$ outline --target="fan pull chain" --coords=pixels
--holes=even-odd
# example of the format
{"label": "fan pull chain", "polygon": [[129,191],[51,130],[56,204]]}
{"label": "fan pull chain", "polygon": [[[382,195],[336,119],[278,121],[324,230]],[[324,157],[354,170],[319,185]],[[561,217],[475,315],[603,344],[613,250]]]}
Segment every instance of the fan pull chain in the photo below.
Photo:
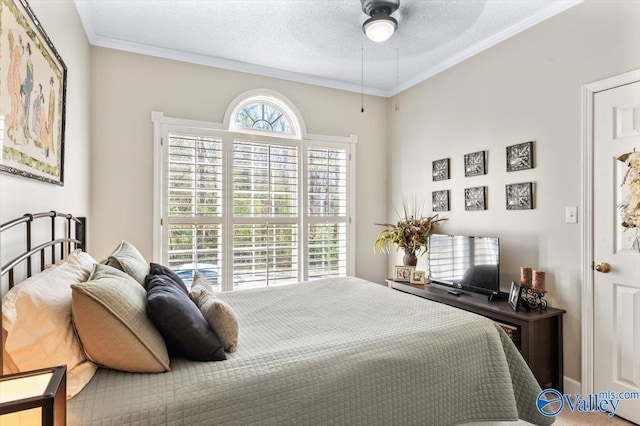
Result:
{"label": "fan pull chain", "polygon": [[399,111],[400,107],[399,106],[399,49],[396,49],[396,96],[395,111]]}
{"label": "fan pull chain", "polygon": [[361,113],[364,113],[364,81],[363,83],[364,75],[364,32],[361,37]]}

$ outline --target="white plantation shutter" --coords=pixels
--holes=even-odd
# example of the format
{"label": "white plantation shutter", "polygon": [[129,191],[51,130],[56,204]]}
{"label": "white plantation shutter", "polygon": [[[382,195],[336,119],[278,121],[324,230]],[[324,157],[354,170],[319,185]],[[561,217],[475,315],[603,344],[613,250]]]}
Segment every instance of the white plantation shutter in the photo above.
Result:
{"label": "white plantation shutter", "polygon": [[346,149],[342,149],[315,147],[309,147],[308,152],[308,197],[309,215],[319,217],[325,216],[346,217],[347,211],[347,171],[348,153]]}
{"label": "white plantation shutter", "polygon": [[212,285],[220,284],[218,277],[220,276],[222,256],[221,249],[222,245],[220,224],[194,224],[190,225],[180,224],[169,224],[168,229],[168,259],[167,266],[173,269],[189,284],[195,270],[206,276]]}
{"label": "white plantation shutter", "polygon": [[208,138],[188,136],[170,135],[168,147],[168,212],[170,217],[221,216],[222,194],[222,149],[220,140]]}
{"label": "white plantation shutter", "polygon": [[347,275],[348,241],[348,219],[347,215],[348,207],[348,168],[349,154],[347,148],[333,148],[318,146],[312,146],[307,149],[308,220],[308,256],[307,263],[309,279]]}
{"label": "white plantation shutter", "polygon": [[308,273],[309,279],[322,278],[336,276],[343,276],[347,275],[347,228],[345,223],[326,223],[322,224],[309,224]]}
{"label": "white plantation shutter", "polygon": [[250,287],[291,283],[299,281],[300,274],[298,261],[299,255],[298,226],[299,222],[299,170],[298,147],[264,142],[249,142],[235,140],[233,146],[233,258],[234,286]]}
{"label": "white plantation shutter", "polygon": [[173,118],[163,118],[162,114],[154,113],[155,168],[154,219],[160,224],[154,228],[154,241],[160,241],[154,259],[174,269],[189,284],[195,271],[205,274],[211,284],[225,290],[286,284],[323,277],[342,276],[353,273],[354,256],[349,245],[354,233],[350,220],[353,196],[351,162],[354,138],[308,135],[311,139],[303,139],[300,123],[290,109],[279,110],[283,103],[275,100],[263,108],[259,102],[247,102],[234,108],[228,126]]}
{"label": "white plantation shutter", "polygon": [[297,148],[288,146],[234,141],[233,164],[233,212],[235,217],[296,217],[298,213],[298,161]]}
{"label": "white plantation shutter", "polygon": [[174,269],[188,282],[195,270],[207,275],[211,284],[218,284],[218,277],[220,273],[222,257],[221,245],[222,229],[221,219],[223,194],[222,143],[220,139],[189,135],[169,134],[167,150],[167,239],[167,265]]}
{"label": "white plantation shutter", "polygon": [[233,232],[233,255],[234,285],[245,287],[268,286],[294,283],[299,281],[298,255],[299,251],[297,224],[265,224],[235,224]]}

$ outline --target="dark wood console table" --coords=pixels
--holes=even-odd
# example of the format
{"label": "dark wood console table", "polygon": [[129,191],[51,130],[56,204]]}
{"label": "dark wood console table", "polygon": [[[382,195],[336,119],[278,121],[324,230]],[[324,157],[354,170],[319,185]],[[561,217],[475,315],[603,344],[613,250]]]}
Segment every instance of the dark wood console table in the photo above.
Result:
{"label": "dark wood console table", "polygon": [[517,337],[513,340],[542,388],[553,388],[563,393],[563,354],[562,315],[567,311],[549,307],[544,312],[535,311],[527,312],[523,310],[513,311],[506,301],[489,301],[485,298],[466,295],[456,296],[442,289],[434,288],[429,285],[417,285],[398,282],[388,279],[387,283],[390,288],[415,295],[423,298],[445,304],[484,316],[497,322],[509,326],[514,330]]}

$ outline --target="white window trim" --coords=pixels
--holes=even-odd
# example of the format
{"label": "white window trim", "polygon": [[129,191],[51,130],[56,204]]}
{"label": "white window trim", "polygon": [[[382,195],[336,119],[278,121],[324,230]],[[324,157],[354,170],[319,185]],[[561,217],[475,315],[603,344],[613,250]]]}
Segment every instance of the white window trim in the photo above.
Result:
{"label": "white window trim", "polygon": [[[267,136],[270,140],[289,145],[296,145],[300,150],[301,162],[302,166],[299,173],[303,188],[300,192],[302,210],[298,213],[306,218],[302,223],[309,223],[308,209],[305,202],[307,194],[307,162],[302,160],[306,157],[308,147],[318,144],[324,147],[337,146],[341,148],[347,147],[349,166],[346,225],[348,230],[347,241],[347,275],[355,275],[355,247],[356,225],[354,219],[356,212],[355,195],[356,166],[355,147],[358,141],[357,134],[346,137],[329,135],[309,134],[298,110],[281,95],[272,91],[261,90],[247,92],[237,97],[229,106],[223,123],[210,122],[169,117],[158,111],[152,111],[151,116],[153,127],[153,169],[154,177],[153,200],[153,258],[155,263],[162,263],[167,241],[162,234],[169,222],[163,218],[163,201],[166,197],[164,169],[166,151],[163,146],[170,132],[203,134],[222,138],[226,164],[232,164],[233,149],[227,149],[233,142],[234,138],[248,140],[257,140]],[[276,134],[268,132],[246,132],[242,130],[230,128],[231,120],[236,109],[249,102],[255,102],[258,94],[274,97],[283,101],[288,113],[293,114],[291,122],[300,136],[293,140],[286,135]],[[225,195],[222,223],[223,229],[223,245],[228,248],[233,242],[231,233],[226,231],[232,228],[233,219],[228,211],[232,197],[232,186],[230,180],[231,167],[226,167],[223,188]],[[303,248],[299,261],[302,280],[308,279],[308,271],[305,265],[308,260],[308,229],[301,229],[300,237]],[[225,276],[232,270],[233,260],[230,256],[224,256],[223,262],[221,289],[227,290],[226,286],[233,286],[232,282],[227,283]],[[278,107],[285,109],[280,103],[276,103]]]}

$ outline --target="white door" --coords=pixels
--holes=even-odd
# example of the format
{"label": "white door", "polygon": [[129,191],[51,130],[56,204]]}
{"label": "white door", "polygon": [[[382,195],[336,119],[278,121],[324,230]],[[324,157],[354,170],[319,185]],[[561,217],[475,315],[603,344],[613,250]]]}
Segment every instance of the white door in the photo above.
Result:
{"label": "white door", "polygon": [[[594,153],[593,172],[594,266],[594,393],[611,390],[617,394],[621,392],[640,392],[640,252],[632,247],[631,233],[623,228],[617,207],[625,197],[625,187],[620,187],[628,166],[615,158],[634,149],[640,152],[640,81],[597,93],[594,98]],[[640,399],[620,401],[616,414],[636,423],[640,423]]]}

